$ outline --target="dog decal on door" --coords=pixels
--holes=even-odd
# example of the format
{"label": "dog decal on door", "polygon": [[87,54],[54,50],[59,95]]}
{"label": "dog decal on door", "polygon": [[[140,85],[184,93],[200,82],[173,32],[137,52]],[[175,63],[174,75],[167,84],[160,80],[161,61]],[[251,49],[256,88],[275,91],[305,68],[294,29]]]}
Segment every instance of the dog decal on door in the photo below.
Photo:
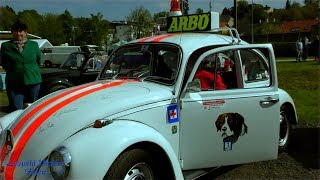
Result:
{"label": "dog decal on door", "polygon": [[224,151],[227,151],[232,150],[232,145],[237,142],[240,136],[244,136],[243,135],[248,133],[248,128],[244,121],[245,121],[242,115],[241,115],[237,113],[224,113],[219,116],[215,123],[217,129],[217,133],[221,131],[221,137],[223,138],[224,146]]}

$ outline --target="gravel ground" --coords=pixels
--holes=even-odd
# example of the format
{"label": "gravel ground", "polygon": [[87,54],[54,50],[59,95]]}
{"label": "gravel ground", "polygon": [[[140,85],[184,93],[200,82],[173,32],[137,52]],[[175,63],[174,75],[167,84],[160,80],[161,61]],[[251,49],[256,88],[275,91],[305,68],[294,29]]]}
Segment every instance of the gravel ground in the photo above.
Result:
{"label": "gravel ground", "polygon": [[292,142],[287,152],[279,153],[278,159],[269,161],[257,162],[247,164],[224,167],[207,175],[201,179],[205,180],[220,179],[279,179],[290,179],[316,180],[320,179],[320,156],[319,147],[320,135],[320,128],[305,127],[307,128],[300,127],[296,129],[295,133],[292,137]]}

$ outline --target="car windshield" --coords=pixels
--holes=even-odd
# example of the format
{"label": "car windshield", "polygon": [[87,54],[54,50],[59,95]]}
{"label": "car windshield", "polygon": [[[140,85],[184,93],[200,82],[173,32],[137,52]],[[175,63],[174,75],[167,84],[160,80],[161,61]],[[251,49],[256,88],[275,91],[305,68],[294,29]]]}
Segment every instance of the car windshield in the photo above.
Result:
{"label": "car windshield", "polygon": [[60,67],[61,68],[76,69],[80,68],[82,64],[85,59],[85,58],[84,54],[76,53],[71,53],[68,57],[63,63]]}
{"label": "car windshield", "polygon": [[141,81],[150,81],[167,85],[172,85],[176,80],[178,72],[180,65],[180,51],[178,47],[172,45],[154,44],[135,44],[133,45],[127,45],[120,48],[112,54],[109,60],[106,64],[103,71],[100,76],[100,79],[137,79]]}

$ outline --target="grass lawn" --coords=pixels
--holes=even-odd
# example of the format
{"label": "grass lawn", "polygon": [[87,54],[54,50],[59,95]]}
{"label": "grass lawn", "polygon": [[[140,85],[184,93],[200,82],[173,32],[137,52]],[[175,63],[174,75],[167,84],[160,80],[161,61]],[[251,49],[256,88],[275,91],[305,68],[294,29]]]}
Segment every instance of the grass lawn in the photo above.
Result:
{"label": "grass lawn", "polygon": [[0,93],[0,106],[4,106],[8,105],[8,99],[6,94],[7,93],[3,91],[3,92]]}
{"label": "grass lawn", "polygon": [[[289,93],[293,99],[296,107],[300,125],[315,126],[319,126],[320,124],[320,89],[320,62],[308,61],[310,62],[302,62],[298,63],[294,62],[278,62],[277,64],[279,83],[279,88],[283,89]],[[1,101],[0,99],[0,105],[7,105],[8,103],[7,97],[5,92],[0,92]]]}
{"label": "grass lawn", "polygon": [[312,126],[319,126],[320,124],[320,63],[318,62],[311,61],[307,62],[302,62],[298,63],[294,62],[278,62],[277,64],[279,84],[280,88],[288,92],[294,100],[299,120],[299,124],[307,125]]}

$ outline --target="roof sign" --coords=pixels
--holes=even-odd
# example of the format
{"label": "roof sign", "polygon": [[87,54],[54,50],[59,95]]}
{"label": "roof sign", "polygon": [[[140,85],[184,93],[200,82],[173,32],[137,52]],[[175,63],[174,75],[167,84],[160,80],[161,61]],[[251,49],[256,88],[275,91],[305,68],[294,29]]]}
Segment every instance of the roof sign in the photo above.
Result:
{"label": "roof sign", "polygon": [[167,32],[170,33],[178,32],[197,31],[207,31],[212,29],[213,28],[218,28],[219,26],[219,14],[215,12],[210,12],[212,13],[197,14],[182,16],[177,16],[167,17]]}

